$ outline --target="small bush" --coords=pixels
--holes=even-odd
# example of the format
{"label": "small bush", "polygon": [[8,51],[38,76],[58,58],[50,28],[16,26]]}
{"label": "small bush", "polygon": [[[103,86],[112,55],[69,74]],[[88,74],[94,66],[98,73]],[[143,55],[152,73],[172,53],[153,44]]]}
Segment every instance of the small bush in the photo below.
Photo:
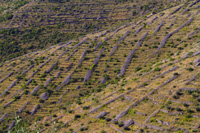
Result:
{"label": "small bush", "polygon": [[194,111],[190,109],[187,109],[187,113],[190,113],[188,114],[193,113],[194,113]]}
{"label": "small bush", "polygon": [[135,72],[140,71],[142,68],[138,66],[138,67],[135,68]]}
{"label": "small bush", "polygon": [[200,107],[197,107],[196,110],[198,112],[200,112]]}
{"label": "small bush", "polygon": [[182,111],[182,109],[177,107],[176,110],[177,111]]}
{"label": "small bush", "polygon": [[143,83],[143,86],[147,86],[148,84],[147,83]]}
{"label": "small bush", "polygon": [[172,103],[171,101],[167,101],[166,104],[168,105]]}
{"label": "small bush", "polygon": [[198,101],[199,102],[200,102],[200,98],[196,100]]}
{"label": "small bush", "polygon": [[189,69],[188,67],[188,71],[193,71],[194,69],[190,67]]}
{"label": "small bush", "polygon": [[70,114],[74,112],[75,111],[71,110],[69,112]]}
{"label": "small bush", "polygon": [[45,126],[49,126],[49,123],[45,123]]}
{"label": "small bush", "polygon": [[53,117],[57,117],[57,115],[55,114],[53,114]]}
{"label": "small bush", "polygon": [[24,90],[24,94],[26,95],[30,92],[28,90]]}
{"label": "small bush", "polygon": [[105,119],[105,117],[104,116],[100,116],[99,119]]}
{"label": "small bush", "polygon": [[75,115],[74,118],[75,119],[81,118],[81,115]]}
{"label": "small bush", "polygon": [[157,122],[157,120],[153,118],[149,121],[152,122]]}
{"label": "small bush", "polygon": [[107,123],[108,122],[111,121],[111,118],[106,118]]}
{"label": "small bush", "polygon": [[183,104],[184,107],[188,107],[189,105],[186,103]]}
{"label": "small bush", "polygon": [[183,95],[183,93],[182,93],[178,91],[178,92],[175,93],[180,96],[181,95]]}
{"label": "small bush", "polygon": [[125,127],[124,126],[124,130],[129,131],[130,129],[131,128]]}
{"label": "small bush", "polygon": [[117,125],[120,127],[121,127],[125,125],[121,122]]}
{"label": "small bush", "polygon": [[85,106],[84,105],[83,110],[86,110],[90,108],[90,106]]}
{"label": "small bush", "polygon": [[107,133],[103,130],[102,129],[100,133]]}
{"label": "small bush", "polygon": [[175,75],[173,76],[179,75],[177,72],[173,74]]}
{"label": "small bush", "polygon": [[171,110],[171,106],[167,106],[167,109],[170,110]]}
{"label": "small bush", "polygon": [[156,71],[160,71],[162,69],[158,67],[157,67],[153,70]]}
{"label": "small bush", "polygon": [[132,87],[128,87],[127,90],[130,90],[131,88]]}
{"label": "small bush", "polygon": [[192,96],[194,99],[198,97],[200,95],[192,94]]}
{"label": "small bush", "polygon": [[175,95],[173,95],[174,100],[175,99],[179,99],[179,96]]}
{"label": "small bush", "polygon": [[39,98],[39,103],[44,103],[44,100],[40,99]]}
{"label": "small bush", "polygon": [[119,121],[114,121],[114,125],[115,123],[117,126],[118,122]]}

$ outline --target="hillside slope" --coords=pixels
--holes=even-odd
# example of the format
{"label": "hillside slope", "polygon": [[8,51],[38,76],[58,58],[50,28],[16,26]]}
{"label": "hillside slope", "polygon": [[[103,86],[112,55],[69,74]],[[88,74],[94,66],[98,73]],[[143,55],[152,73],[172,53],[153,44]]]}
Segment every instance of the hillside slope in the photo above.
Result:
{"label": "hillside slope", "polygon": [[109,29],[93,33],[46,48],[48,49],[35,51],[5,62],[0,67],[0,104],[1,108],[0,113],[1,131],[6,131],[13,128],[16,122],[14,119],[15,113],[21,117],[25,123],[28,119],[30,128],[34,130],[34,120],[41,131],[46,132],[54,128],[58,132],[131,132],[194,132],[192,131],[200,132],[199,125],[200,127],[200,76],[199,72],[200,58],[200,4],[198,0],[180,4],[157,13],[146,16],[139,17],[127,23],[116,28],[115,30]]}
{"label": "hillside slope", "polygon": [[119,26],[131,21],[131,20],[141,16],[143,17],[151,13],[155,13],[160,11],[166,8],[172,7],[182,2],[180,0],[176,1],[171,1],[165,0],[161,1],[159,0],[137,1],[127,0],[117,1],[113,0],[109,1],[99,0],[85,1],[75,0],[71,1],[67,0],[25,0],[21,1],[17,0],[7,0],[0,3],[0,39],[0,62],[4,62],[9,59],[17,57],[39,49],[45,49],[50,46],[82,36],[92,32],[95,32],[107,29],[114,29]]}

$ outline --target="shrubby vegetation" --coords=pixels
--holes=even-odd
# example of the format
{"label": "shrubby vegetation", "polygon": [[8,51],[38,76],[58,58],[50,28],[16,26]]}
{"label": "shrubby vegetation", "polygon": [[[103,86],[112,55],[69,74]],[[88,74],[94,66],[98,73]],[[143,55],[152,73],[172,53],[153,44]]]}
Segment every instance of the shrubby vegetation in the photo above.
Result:
{"label": "shrubby vegetation", "polygon": [[13,18],[12,11],[11,13],[7,13],[1,16],[0,17],[0,22],[6,21],[12,19]]}
{"label": "shrubby vegetation", "polygon": [[50,45],[54,45],[64,41],[69,40],[76,37],[81,35],[81,33],[75,34],[77,33],[60,33],[56,31],[51,32],[53,33],[47,34],[45,28],[43,27],[31,27],[33,28],[25,29],[13,29],[15,28],[8,29],[4,29],[0,31],[1,40],[0,43],[0,53],[1,59],[0,57],[0,62],[4,62],[6,60],[14,58],[22,55],[34,50],[41,49],[42,49]]}

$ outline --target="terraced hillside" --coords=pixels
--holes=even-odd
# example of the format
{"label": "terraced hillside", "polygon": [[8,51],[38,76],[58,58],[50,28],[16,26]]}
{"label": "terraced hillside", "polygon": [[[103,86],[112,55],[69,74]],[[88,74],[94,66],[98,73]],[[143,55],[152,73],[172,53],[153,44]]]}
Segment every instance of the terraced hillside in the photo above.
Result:
{"label": "terraced hillside", "polygon": [[136,1],[129,0],[117,1],[113,0],[109,1],[101,0],[90,0],[85,1],[75,0],[71,1],[67,0],[32,0],[25,0],[21,1],[17,0],[6,0],[2,2],[0,0],[0,14],[1,12],[0,21],[0,58],[0,62],[17,57],[39,49],[44,49],[48,46],[52,46],[61,42],[71,40],[89,33],[103,30],[108,29],[114,29],[140,16],[144,17],[144,16],[149,14],[158,12],[164,9],[178,5],[181,1],[171,2],[167,0],[159,1],[161,0],[140,1],[142,0]]}
{"label": "terraced hillside", "polygon": [[84,36],[51,46],[44,50],[35,51],[5,62],[0,67],[0,104],[1,108],[0,113],[1,131],[13,130],[17,122],[14,118],[18,114],[24,122],[29,121],[28,125],[33,131],[36,127],[41,132],[46,132],[54,130],[58,132],[102,132],[100,133],[120,132],[200,132],[200,76],[199,72],[200,58],[200,0],[195,1],[189,1],[156,13],[149,14],[144,17],[138,17],[118,27],[114,30],[110,29],[88,34]]}

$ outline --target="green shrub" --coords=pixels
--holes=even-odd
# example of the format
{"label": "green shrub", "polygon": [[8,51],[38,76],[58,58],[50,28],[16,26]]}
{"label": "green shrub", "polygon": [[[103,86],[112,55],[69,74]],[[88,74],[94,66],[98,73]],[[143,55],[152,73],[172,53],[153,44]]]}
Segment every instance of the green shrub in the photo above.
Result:
{"label": "green shrub", "polygon": [[49,123],[45,123],[45,126],[50,126]]}
{"label": "green shrub", "polygon": [[38,102],[40,103],[44,103],[44,100],[41,99],[40,98]]}
{"label": "green shrub", "polygon": [[106,118],[107,123],[108,122],[111,121],[111,118]]}
{"label": "green shrub", "polygon": [[127,90],[130,90],[131,88],[132,87],[128,87]]}
{"label": "green shrub", "polygon": [[194,69],[190,67],[191,68],[186,69],[189,71],[193,71]]}
{"label": "green shrub", "polygon": [[182,104],[185,106],[183,107],[187,107],[190,106],[186,103]]}
{"label": "green shrub", "polygon": [[124,130],[129,131],[130,129],[131,128],[125,127],[124,126]]}
{"label": "green shrub", "polygon": [[183,111],[181,108],[177,107],[176,110],[177,111]]}
{"label": "green shrub", "polygon": [[198,101],[199,102],[200,102],[200,98],[196,100]]}
{"label": "green shrub", "polygon": [[194,111],[190,109],[187,109],[187,113],[190,113],[188,114],[194,113]]}
{"label": "green shrub", "polygon": [[117,125],[120,127],[124,126],[124,124],[125,123],[121,122]]}
{"label": "green shrub", "polygon": [[171,101],[167,101],[166,104],[168,105],[172,103]]}
{"label": "green shrub", "polygon": [[74,111],[73,110],[69,110],[69,112],[71,115]]}
{"label": "green shrub", "polygon": [[173,74],[175,75],[173,76],[179,75],[177,72]]}
{"label": "green shrub", "polygon": [[149,84],[147,83],[143,83],[143,86],[147,86]]}
{"label": "green shrub", "polygon": [[173,95],[174,100],[175,99],[179,99],[179,96],[175,95]]}
{"label": "green shrub", "polygon": [[162,69],[158,67],[157,67],[153,70],[156,71],[160,71]]}
{"label": "green shrub", "polygon": [[101,130],[100,133],[107,133],[103,130]]}
{"label": "green shrub", "polygon": [[103,119],[104,121],[105,117],[104,116],[100,116],[99,119]]}
{"label": "green shrub", "polygon": [[75,120],[82,117],[80,116],[82,115],[75,115],[74,118]]}
{"label": "green shrub", "polygon": [[116,124],[117,126],[118,122],[117,119],[116,121],[115,119],[114,124]]}
{"label": "green shrub", "polygon": [[157,120],[153,118],[149,121],[152,122],[157,122]]}
{"label": "green shrub", "polygon": [[196,111],[199,112],[200,112],[200,107],[196,107]]}
{"label": "green shrub", "polygon": [[135,72],[140,71],[142,68],[139,66],[135,68]]}
{"label": "green shrub", "polygon": [[83,110],[86,110],[90,108],[90,106],[85,106],[84,105]]}

